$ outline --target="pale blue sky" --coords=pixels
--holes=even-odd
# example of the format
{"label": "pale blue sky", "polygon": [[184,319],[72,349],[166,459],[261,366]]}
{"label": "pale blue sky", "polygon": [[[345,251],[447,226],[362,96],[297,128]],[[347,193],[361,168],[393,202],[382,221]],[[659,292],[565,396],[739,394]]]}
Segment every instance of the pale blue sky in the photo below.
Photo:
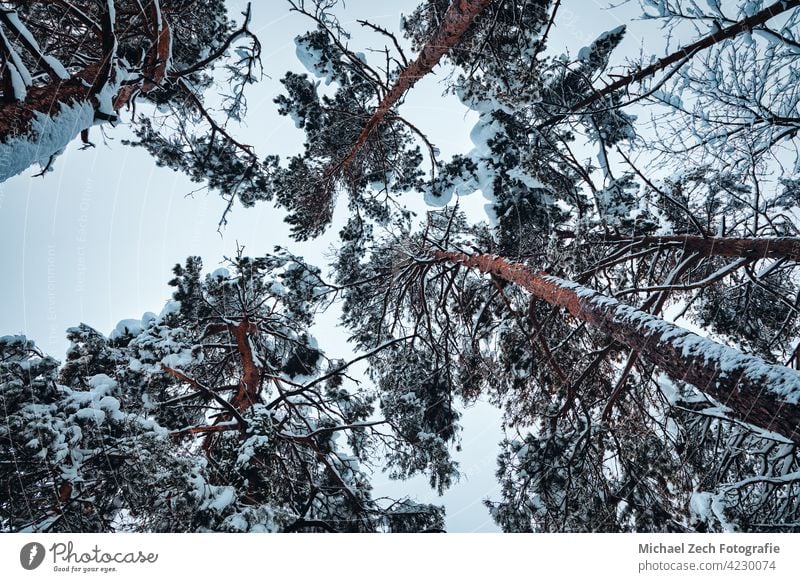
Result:
{"label": "pale blue sky", "polygon": [[[233,255],[238,242],[252,256],[267,252],[277,244],[286,245],[313,263],[323,265],[336,228],[321,240],[300,244],[289,241],[282,212],[265,203],[250,209],[235,208],[221,236],[216,227],[226,202],[212,192],[186,196],[199,187],[181,175],[157,166],[145,151],[120,144],[131,133],[125,125],[115,128],[93,128],[91,138],[98,147],[82,151],[74,141],[56,161],[52,172],[39,179],[34,168],[0,185],[0,334],[24,333],[55,358],[64,358],[66,328],[82,321],[108,334],[120,319],[140,317],[146,311],[159,311],[170,294],[167,285],[173,265],[191,255],[203,256],[206,267],[213,270],[223,257]],[[253,145],[259,153],[291,154],[299,148],[303,136],[290,120],[278,116],[272,100],[281,90],[279,80],[286,70],[304,71],[295,57],[294,37],[312,26],[299,14],[288,15],[284,1],[254,2],[254,28],[263,43],[265,72],[271,77],[250,90],[247,125],[235,130],[243,142]],[[458,455],[465,478],[441,498],[430,492],[423,478],[407,483],[388,483],[384,476],[375,476],[376,495],[406,494],[447,506],[450,531],[495,531],[495,527],[481,501],[498,495],[494,475],[498,441],[502,438],[498,412],[480,403],[464,417],[463,452]],[[443,99],[436,77],[428,77],[411,92],[402,110],[441,149],[443,157],[470,149],[469,134],[475,119],[455,98]],[[551,50],[569,49],[573,54],[601,33],[619,25],[622,13],[600,9],[599,3],[583,0],[566,0],[551,42]],[[397,32],[401,13],[408,13],[418,3],[412,0],[390,1],[348,0],[341,19],[346,28],[357,18],[366,18]],[[336,313],[324,315],[314,332],[330,356],[348,356],[343,333],[335,327]],[[484,202],[478,193],[461,202],[477,218]],[[638,54],[640,39],[632,29],[626,41],[627,54]],[[376,39],[357,33],[352,40],[354,48]],[[410,208],[423,209],[419,196],[407,195]],[[638,7],[626,6],[625,14],[638,13]],[[663,44],[657,35],[652,41]],[[342,222],[342,207],[337,222]]]}

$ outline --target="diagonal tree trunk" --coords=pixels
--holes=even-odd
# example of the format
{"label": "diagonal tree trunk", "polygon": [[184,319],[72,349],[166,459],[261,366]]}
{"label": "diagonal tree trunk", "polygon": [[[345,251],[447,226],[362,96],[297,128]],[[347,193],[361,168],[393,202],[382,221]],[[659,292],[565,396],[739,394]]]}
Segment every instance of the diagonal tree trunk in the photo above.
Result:
{"label": "diagonal tree trunk", "polygon": [[637,70],[619,78],[612,83],[596,90],[590,95],[569,107],[568,111],[554,116],[546,120],[538,126],[540,130],[553,125],[582,110],[601,99],[634,83],[641,81],[670,66],[692,57],[697,53],[759,26],[776,16],[800,6],[800,0],[779,0],[753,15],[704,37],[655,62],[648,66]]}
{"label": "diagonal tree trunk", "polygon": [[[70,77],[59,77],[59,73],[47,60],[31,37],[20,34],[20,38],[24,38],[23,47],[49,74],[51,81],[44,85],[27,88],[25,100],[13,100],[0,104],[0,182],[21,172],[34,163],[43,165],[64,149],[70,142],[97,122],[115,121],[117,116],[113,116],[99,96],[104,90],[111,89],[115,96],[111,99],[111,107],[124,104],[117,98],[122,88],[120,73],[116,65],[117,40],[115,35],[114,4],[112,0],[106,0],[108,4],[103,15],[99,39],[102,57],[96,62],[90,64]],[[10,10],[0,20],[7,25],[16,21],[16,13]]]}
{"label": "diagonal tree trunk", "polygon": [[[637,246],[660,246],[686,249],[704,257],[724,257],[758,259],[771,258],[784,258],[800,262],[800,238],[794,237],[705,237],[690,235],[630,236],[609,233],[597,238],[590,238],[588,242],[601,244],[606,242],[611,243],[636,244]],[[576,237],[575,233],[568,231],[560,231],[555,234],[560,238],[568,239]]]}
{"label": "diagonal tree trunk", "polygon": [[672,378],[691,384],[730,408],[734,417],[768,431],[772,431],[800,444],[800,372],[786,367],[772,364],[699,336],[662,319],[638,310],[578,284],[540,272],[535,272],[525,265],[492,255],[469,255],[456,252],[432,251],[432,256],[442,261],[460,264],[517,284],[539,299],[568,311],[578,319],[640,353],[642,358],[657,366]]}
{"label": "diagonal tree trunk", "polygon": [[[67,72],[53,66],[49,57],[42,52],[32,35],[18,33],[10,35],[42,70],[48,73],[49,81],[38,80],[25,88],[17,99],[10,68],[4,64],[11,59],[13,46],[0,40],[0,182],[16,175],[35,163],[45,166],[80,134],[88,142],[88,131],[94,124],[117,121],[117,111],[129,104],[138,95],[146,95],[158,89],[167,81],[177,84],[189,97],[218,134],[223,135],[239,149],[253,156],[249,149],[235,141],[222,126],[214,121],[199,99],[184,82],[183,78],[209,67],[230,49],[235,40],[244,36],[256,39],[249,29],[251,9],[248,3],[243,24],[205,58],[181,71],[174,70],[171,63],[173,36],[169,13],[163,11],[162,0],[153,0],[147,3],[147,12],[141,2],[136,2],[145,18],[127,22],[118,9],[127,3],[117,0],[103,0],[98,21],[75,5],[84,6],[91,3],[60,0],[48,3],[36,1],[63,10],[58,16],[75,18],[81,25],[71,40],[87,48],[86,64]],[[114,29],[118,26],[129,35],[134,27],[151,41],[138,47],[142,53],[140,62],[128,64],[117,58],[117,40]],[[13,10],[1,9],[0,14],[0,30],[19,28],[19,19]],[[47,30],[41,22],[37,30]]]}
{"label": "diagonal tree trunk", "polygon": [[456,45],[477,16],[490,4],[492,0],[453,0],[444,15],[441,25],[433,37],[425,44],[417,58],[405,68],[389,91],[383,98],[372,116],[367,122],[349,153],[334,170],[343,169],[350,165],[373,131],[409,89],[413,87],[419,80],[431,72],[448,50]]}
{"label": "diagonal tree trunk", "polygon": [[250,333],[257,333],[257,327],[245,319],[238,325],[229,327],[230,332],[234,336],[241,359],[242,365],[242,375],[236,395],[232,398],[231,403],[238,411],[243,412],[258,401],[261,388],[262,376],[262,366],[253,352]]}
{"label": "diagonal tree trunk", "polygon": [[699,236],[679,235],[669,236],[650,236],[628,239],[632,242],[640,242],[645,245],[662,245],[679,246],[695,252],[702,256],[730,257],[758,259],[767,258],[785,258],[800,262],[800,238],[782,237],[737,238],[729,237],[712,237],[704,238]]}

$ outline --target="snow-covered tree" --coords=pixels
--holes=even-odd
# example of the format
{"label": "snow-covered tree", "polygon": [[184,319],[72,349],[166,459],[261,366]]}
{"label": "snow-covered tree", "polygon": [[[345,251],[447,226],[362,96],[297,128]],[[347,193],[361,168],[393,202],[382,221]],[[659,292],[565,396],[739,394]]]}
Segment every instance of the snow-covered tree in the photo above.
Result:
{"label": "snow-covered tree", "polygon": [[193,258],[175,268],[174,297],[158,315],[147,313],[139,320],[123,320],[108,338],[85,325],[68,330],[71,343],[64,366],[38,352],[31,341],[17,335],[1,338],[2,368],[0,394],[6,419],[0,437],[3,443],[0,508],[0,524],[4,530],[65,531],[413,531],[442,529],[442,508],[402,500],[374,499],[366,467],[385,453],[398,458],[413,452],[412,435],[373,414],[373,392],[352,385],[347,376],[348,362],[328,359],[308,331],[316,304],[329,292],[316,270],[286,253],[255,259],[238,256],[230,266],[203,276],[199,259]]}
{"label": "snow-covered tree", "polygon": [[[627,27],[605,31],[587,46],[551,53],[548,36],[559,23],[561,1],[427,0],[403,20],[402,31],[418,56],[411,58],[396,33],[366,21],[359,22],[385,45],[378,62],[352,49],[335,0],[290,0],[289,8],[307,16],[315,29],[296,37],[298,54],[308,73],[287,72],[275,104],[306,134],[304,153],[283,160],[279,152],[260,158],[211,119],[196,99],[185,102],[212,130],[201,137],[177,114],[174,136],[145,119],[139,124],[140,141],[164,162],[246,204],[271,198],[286,210],[296,239],[313,239],[329,227],[339,195],[346,195],[350,216],[340,235],[332,283],[289,253],[233,261],[233,269],[203,277],[196,258],[176,270],[175,301],[161,314],[123,325],[108,339],[84,327],[71,331],[73,346],[57,381],[54,365],[20,338],[7,340],[10,366],[38,368],[50,426],[70,425],[91,413],[60,404],[58,394],[69,390],[117,399],[120,413],[103,422],[110,430],[133,414],[188,450],[190,482],[211,492],[180,505],[182,529],[435,529],[441,516],[434,508],[377,503],[359,466],[380,444],[388,470],[398,478],[424,473],[440,492],[458,475],[450,451],[459,445],[461,407],[483,396],[504,408],[507,433],[497,465],[502,497],[487,503],[497,523],[507,531],[653,531],[797,529],[800,410],[798,167],[786,162],[785,144],[796,147],[797,23],[800,1],[746,1],[723,11],[719,2],[643,1],[646,20],[678,29],[694,23],[679,45],[629,63],[618,55]],[[421,122],[405,115],[402,98],[438,65],[445,88],[477,115],[472,151],[442,160]],[[342,298],[343,322],[368,364],[375,395],[344,389],[346,363],[327,361],[308,334],[313,306],[326,297]],[[163,528],[160,510],[143,515],[129,508],[99,510],[103,519]],[[453,199],[480,190],[488,200],[488,223],[460,212]],[[65,493],[41,500],[46,519],[88,485],[70,480]],[[415,195],[442,209],[417,218],[402,207],[403,195]],[[152,465],[173,453],[153,435]],[[110,438],[105,432],[84,446],[94,451]],[[11,407],[23,426],[26,408],[16,399]],[[62,483],[48,473],[43,479],[56,491]],[[657,121],[655,134],[641,119]]]}
{"label": "snow-covered tree", "polygon": [[[235,179],[242,179],[254,155],[225,129],[227,119],[240,119],[246,109],[243,88],[260,77],[260,43],[249,29],[250,7],[235,23],[229,16],[223,0],[127,0],[34,2],[13,0],[0,3],[0,160],[0,181],[10,178],[37,162],[46,171],[68,143],[79,136],[87,148],[91,146],[91,127],[101,124],[117,124],[126,110],[131,112],[133,125],[143,145],[163,164],[175,164],[174,155],[181,153],[181,166],[188,170],[216,156],[225,167],[212,186],[227,187],[235,180],[226,174],[238,172]],[[203,92],[211,86],[216,66],[225,63],[227,96],[220,113],[211,114],[204,105]],[[189,151],[200,157],[190,163]]]}
{"label": "snow-covered tree", "polygon": [[[779,502],[797,491],[797,445],[800,420],[800,372],[771,362],[774,352],[754,350],[768,358],[752,356],[697,335],[650,313],[662,300],[656,292],[638,309],[578,284],[497,255],[476,253],[477,245],[486,243],[487,230],[467,228],[463,217],[449,211],[432,217],[423,234],[393,233],[371,251],[371,259],[346,275],[353,284],[345,304],[345,320],[363,349],[404,337],[391,354],[374,356],[371,371],[382,386],[392,387],[393,378],[404,379],[402,394],[430,386],[443,408],[422,419],[424,432],[441,436],[426,450],[437,451],[437,442],[451,440],[459,405],[483,393],[505,408],[507,423],[518,431],[534,430],[507,443],[500,467],[504,501],[490,504],[497,522],[508,530],[680,531],[694,529],[794,528],[797,507]],[[423,370],[435,384],[408,381],[422,353],[427,356]],[[730,335],[748,347],[760,334],[740,328]],[[386,417],[402,413],[388,397],[383,403]],[[724,459],[734,455],[734,467]],[[748,499],[738,505],[737,494]]]}

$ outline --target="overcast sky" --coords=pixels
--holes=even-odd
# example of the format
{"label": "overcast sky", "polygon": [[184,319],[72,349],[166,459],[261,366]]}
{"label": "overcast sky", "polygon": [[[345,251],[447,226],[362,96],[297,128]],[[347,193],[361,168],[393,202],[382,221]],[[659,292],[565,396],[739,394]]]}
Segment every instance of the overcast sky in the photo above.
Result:
{"label": "overcast sky", "polygon": [[[35,168],[0,185],[0,334],[22,333],[35,340],[42,350],[62,360],[66,348],[65,329],[82,321],[107,335],[120,319],[139,318],[146,311],[158,312],[169,297],[170,268],[190,255],[200,255],[210,271],[226,256],[234,256],[237,243],[253,256],[268,252],[276,245],[285,245],[314,264],[324,265],[336,227],[324,239],[302,244],[290,241],[281,211],[264,202],[249,210],[236,207],[221,235],[216,228],[226,203],[215,194],[202,192],[188,196],[200,186],[170,170],[157,167],[145,150],[122,145],[131,134],[124,125],[93,129],[91,139],[98,147],[84,150],[74,141],[45,177],[34,177]],[[253,145],[261,156],[272,152],[285,156],[298,151],[303,137],[290,120],[278,116],[272,100],[281,90],[279,80],[286,70],[304,71],[295,56],[294,37],[312,27],[301,15],[287,13],[287,4],[278,0],[254,3],[254,30],[261,38],[266,79],[250,90],[247,124],[235,130],[243,142]],[[488,497],[498,498],[494,475],[498,441],[502,438],[499,415],[489,405],[481,404],[467,411],[460,460],[464,478],[441,499],[429,491],[424,478],[408,483],[391,483],[382,476],[375,476],[376,495],[408,495],[447,506],[449,531],[495,531],[495,527],[481,501]],[[453,98],[443,99],[437,77],[428,77],[413,89],[401,112],[425,132],[446,157],[470,150],[469,134],[476,117]],[[577,52],[603,32],[640,13],[637,4],[609,11],[593,0],[565,0],[550,43],[551,52]],[[399,30],[401,13],[409,13],[418,2],[411,0],[347,0],[341,19],[345,28],[356,29],[355,20],[366,18],[394,32]],[[314,332],[330,356],[348,356],[343,333],[335,328],[336,313],[323,316]],[[621,53],[637,56],[644,36],[635,24],[629,31]],[[460,202],[473,216],[480,219],[484,202],[479,193]],[[356,31],[351,45],[360,51],[379,38]],[[413,209],[422,210],[420,199],[409,193],[406,203]],[[650,28],[649,43],[664,44],[655,28]],[[340,209],[336,223],[344,222]],[[237,8],[245,2],[228,2]]]}

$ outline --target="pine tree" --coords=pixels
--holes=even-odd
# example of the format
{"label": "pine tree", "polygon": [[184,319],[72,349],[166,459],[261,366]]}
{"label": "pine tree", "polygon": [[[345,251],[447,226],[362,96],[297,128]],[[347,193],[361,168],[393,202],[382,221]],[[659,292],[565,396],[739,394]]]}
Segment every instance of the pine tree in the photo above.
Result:
{"label": "pine tree", "polygon": [[[486,230],[469,228],[463,217],[449,211],[432,218],[424,234],[390,237],[370,253],[372,259],[347,278],[356,281],[345,305],[345,320],[364,349],[394,339],[408,338],[385,358],[375,356],[371,370],[381,380],[405,376],[418,354],[426,354],[430,376],[448,380],[438,390],[440,401],[458,405],[484,393],[505,408],[509,426],[541,426],[519,442],[509,441],[500,459],[499,474],[507,501],[491,504],[495,518],[507,530],[683,531],[692,528],[735,529],[758,523],[767,528],[792,527],[797,508],[793,505],[778,509],[778,500],[796,490],[797,394],[800,378],[797,372],[709,341],[654,316],[576,284],[498,256],[459,250],[485,243]],[[444,436],[453,432],[441,419],[459,419],[451,414],[425,419],[427,432]],[[605,468],[611,456],[616,471],[610,477]],[[734,496],[747,495],[748,503],[738,506]],[[755,500],[760,494],[770,502],[760,507]],[[387,418],[399,412],[383,404]],[[725,462],[731,454],[738,460],[734,468]],[[651,310],[659,298],[644,307]]]}
{"label": "pine tree", "polygon": [[[199,258],[175,270],[175,299],[162,314],[124,324],[108,339],[85,327],[70,330],[73,346],[56,381],[56,366],[21,338],[8,338],[8,395],[17,427],[31,422],[19,391],[41,390],[47,426],[69,427],[88,418],[103,429],[79,446],[92,451],[116,445],[116,422],[146,418],[140,432],[153,442],[146,462],[161,467],[179,442],[185,453],[182,467],[147,499],[154,512],[129,508],[131,527],[240,530],[259,529],[347,531],[438,529],[442,517],[437,508],[378,504],[355,461],[366,462],[379,444],[386,448],[385,467],[399,479],[423,472],[440,493],[459,475],[451,454],[459,445],[461,408],[483,396],[504,409],[507,432],[497,464],[502,498],[486,502],[495,520],[506,531],[638,531],[797,530],[798,519],[800,398],[796,212],[799,200],[796,170],[770,169],[786,139],[796,147],[796,44],[792,27],[772,28],[776,16],[797,23],[799,2],[745,2],[736,13],[676,0],[643,3],[647,17],[665,22],[697,21],[696,38],[661,58],[645,54],[639,66],[618,65],[626,27],[614,28],[573,53],[549,54],[548,35],[559,22],[560,1],[428,0],[403,20],[403,32],[419,56],[409,59],[394,33],[365,21],[360,23],[387,44],[380,67],[351,49],[333,1],[290,1],[316,28],[296,38],[299,57],[310,75],[287,72],[276,106],[306,134],[302,155],[259,157],[209,118],[194,92],[182,105],[171,99],[184,89],[165,72],[157,94],[174,108],[198,111],[211,129],[207,137],[180,125],[182,139],[158,133],[147,119],[138,125],[141,143],[167,164],[248,205],[271,198],[286,209],[295,239],[313,239],[329,227],[338,196],[345,193],[351,217],[340,233],[333,283],[323,282],[319,271],[287,253],[233,261],[231,269],[203,277]],[[36,518],[23,523],[23,509],[8,503],[7,529],[49,523],[97,531],[120,518],[109,491],[71,517],[58,507],[85,504],[87,482],[70,478],[87,457],[82,453],[53,473],[4,480],[9,491],[64,491],[37,498]],[[446,88],[478,115],[471,152],[440,161],[423,127],[402,112],[402,98],[437,64],[445,72]],[[308,334],[314,307],[327,295],[342,298],[343,322],[366,360],[375,395],[344,389],[347,363],[327,360]],[[451,207],[416,218],[398,204],[399,195],[412,191],[436,207],[479,190],[490,200],[488,225]],[[646,107],[659,126],[655,137],[643,129],[636,107]],[[250,81],[257,42],[239,80]],[[11,448],[21,460],[32,454],[14,439]],[[24,369],[37,369],[37,381],[15,379]],[[95,394],[106,407],[89,406],[80,394]],[[4,95],[15,89],[9,66]],[[177,491],[192,492],[171,505]]]}
{"label": "pine tree", "polygon": [[0,434],[3,444],[0,509],[2,530],[21,531],[417,531],[442,528],[442,509],[405,500],[374,500],[364,463],[370,464],[383,448],[396,457],[408,455],[415,443],[406,432],[374,417],[371,392],[347,385],[347,362],[327,359],[308,331],[315,307],[328,290],[315,270],[289,254],[281,253],[257,259],[238,256],[225,268],[203,277],[199,258],[175,267],[174,297],[158,315],[147,313],[139,320],[123,320],[108,338],[85,325],[69,330],[70,348],[63,366],[39,353],[28,339],[14,335],[0,340],[3,356],[0,392],[7,420]]}
{"label": "pine tree", "polygon": [[[508,498],[521,504],[493,504],[495,518],[506,529],[687,530],[793,526],[796,508],[771,504],[796,490],[796,373],[768,362],[796,360],[796,286],[793,282],[791,195],[764,197],[755,157],[733,172],[710,163],[672,175],[649,175],[630,154],[643,140],[628,109],[638,101],[665,99],[655,88],[692,66],[713,70],[702,58],[706,51],[723,51],[782,13],[794,18],[795,4],[780,3],[751,11],[663,58],[604,83],[626,28],[610,30],[572,56],[546,54],[547,34],[558,20],[558,3],[491,3],[453,43],[447,43],[448,88],[481,117],[471,136],[477,148],[446,163],[434,161],[434,176],[410,184],[438,206],[479,189],[491,200],[492,227],[471,226],[457,213],[431,214],[420,233],[403,214],[374,213],[375,192],[357,182],[345,183],[353,216],[343,232],[336,281],[345,294],[345,320],[362,350],[376,350],[387,342],[399,342],[371,356],[371,375],[383,392],[383,414],[420,435],[426,445],[415,464],[393,463],[402,477],[424,467],[437,467],[433,487],[447,486],[453,467],[447,450],[457,441],[458,406],[486,393],[505,408],[509,425],[542,427],[525,439],[529,448],[509,442],[498,469]],[[339,161],[352,176],[351,161],[370,152],[363,140],[391,127],[379,90],[376,99],[360,102],[361,123],[319,157],[313,171],[290,165],[295,184],[284,183],[297,237],[316,236],[332,214],[327,204],[342,185],[325,172]],[[318,115],[320,101],[303,89],[278,102],[307,131],[309,152],[340,119]],[[405,20],[405,31],[420,52],[446,28],[445,17],[459,3],[427,2]],[[753,357],[669,325],[659,315],[683,302],[682,314]],[[305,52],[312,71],[329,80],[334,68],[322,43]],[[323,11],[314,14],[331,44],[343,34]],[[309,191],[315,215],[304,218],[291,205],[306,199]],[[575,149],[588,146],[597,150],[597,163],[581,161]],[[730,503],[736,494],[771,500],[763,505]],[[770,297],[789,307],[787,314],[771,312]],[[413,121],[397,119],[429,146]],[[605,474],[608,456],[615,458],[615,475]],[[408,86],[383,83],[385,95]],[[485,277],[473,277],[464,266],[481,268]],[[739,452],[712,444],[711,434]],[[384,146],[380,151],[400,156],[404,150]],[[631,87],[644,82],[640,96],[630,96]],[[341,51],[332,63],[349,62]],[[390,233],[375,241],[377,227]],[[626,306],[603,295],[625,298]]]}
{"label": "pine tree", "polygon": [[[202,93],[211,86],[214,66],[225,60],[228,73],[229,96],[222,111],[227,119],[240,119],[246,109],[244,88],[260,76],[260,43],[249,29],[250,7],[243,15],[241,25],[230,21],[223,1],[149,0],[145,1],[109,0],[105,1],[5,2],[0,12],[0,69],[3,83],[0,89],[0,180],[9,179],[37,162],[46,172],[68,143],[79,135],[86,148],[92,146],[90,132],[93,125],[119,123],[122,110],[146,110],[132,120],[141,145],[148,148],[161,164],[181,166],[188,171],[216,158],[230,166],[216,178],[213,187],[228,186],[234,179],[227,174],[238,172],[236,180],[246,174],[254,154],[224,129],[226,119],[215,119],[204,107]],[[198,158],[190,161],[188,151],[194,151]],[[235,60],[228,53],[237,48]],[[153,117],[164,117],[155,125]]]}

